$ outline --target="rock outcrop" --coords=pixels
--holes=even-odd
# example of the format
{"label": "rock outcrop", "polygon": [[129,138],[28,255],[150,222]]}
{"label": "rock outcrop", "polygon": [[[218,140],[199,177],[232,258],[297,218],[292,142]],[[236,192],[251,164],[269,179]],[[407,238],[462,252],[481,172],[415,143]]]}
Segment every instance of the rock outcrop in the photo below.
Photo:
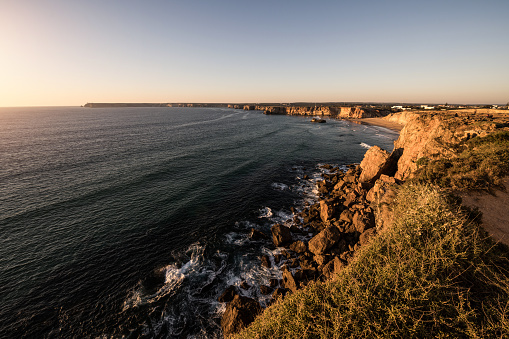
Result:
{"label": "rock outcrop", "polygon": [[221,320],[221,326],[224,336],[227,336],[237,332],[251,323],[262,310],[260,304],[255,300],[251,298],[235,295],[234,299],[228,304]]}

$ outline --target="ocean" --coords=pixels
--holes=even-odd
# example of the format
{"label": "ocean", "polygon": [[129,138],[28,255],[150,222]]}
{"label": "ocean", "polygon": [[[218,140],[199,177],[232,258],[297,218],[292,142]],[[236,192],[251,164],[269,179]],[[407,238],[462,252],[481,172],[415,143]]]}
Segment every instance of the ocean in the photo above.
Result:
{"label": "ocean", "polygon": [[219,108],[125,108],[36,107],[32,108],[0,108],[0,337],[5,338],[122,338],[220,338],[220,317],[226,306],[216,300],[227,287],[246,281],[250,288],[241,292],[259,299],[264,307],[271,298],[260,294],[259,286],[281,276],[277,267],[261,268],[259,257],[264,254],[272,255],[278,251],[268,241],[251,241],[248,237],[249,229],[254,228],[269,234],[271,224],[288,222],[302,206],[316,198],[314,182],[320,178],[322,164],[341,166],[360,162],[367,148],[375,144],[390,151],[398,134],[384,128],[331,120],[324,124],[312,124],[309,117],[265,115],[261,112]]}

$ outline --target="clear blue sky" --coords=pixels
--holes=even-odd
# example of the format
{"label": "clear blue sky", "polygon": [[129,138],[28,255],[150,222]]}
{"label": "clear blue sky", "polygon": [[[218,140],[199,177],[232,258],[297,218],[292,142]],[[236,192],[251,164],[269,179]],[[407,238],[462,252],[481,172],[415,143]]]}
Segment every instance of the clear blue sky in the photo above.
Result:
{"label": "clear blue sky", "polygon": [[509,0],[465,0],[415,1],[411,0],[287,1],[228,1],[198,0],[177,1],[81,0],[0,0],[0,106],[79,105],[89,102],[281,102],[304,101],[360,101],[450,103],[505,103],[509,101]]}

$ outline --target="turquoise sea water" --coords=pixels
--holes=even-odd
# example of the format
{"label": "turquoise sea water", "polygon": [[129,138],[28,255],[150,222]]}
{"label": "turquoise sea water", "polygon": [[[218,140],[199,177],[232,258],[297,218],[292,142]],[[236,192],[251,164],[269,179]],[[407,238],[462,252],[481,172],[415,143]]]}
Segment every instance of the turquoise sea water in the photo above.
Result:
{"label": "turquoise sea water", "polygon": [[[361,161],[366,148],[373,144],[389,150],[398,134],[383,128],[330,120],[325,124],[311,124],[307,118],[284,116],[265,116],[261,112],[214,108],[123,108],[93,109],[74,107],[46,107],[42,108],[0,108],[0,337],[169,337],[213,337],[220,334],[219,320],[224,306],[216,301],[226,286],[245,280],[253,287],[243,293],[261,298],[256,287],[272,277],[278,277],[279,271],[260,268],[258,256],[275,251],[269,244],[248,241],[247,234],[251,226],[267,232],[274,222],[282,222],[293,217],[290,207],[297,206],[312,195],[313,178],[318,176],[317,165],[321,163],[344,165]],[[311,179],[303,180],[306,173]]]}

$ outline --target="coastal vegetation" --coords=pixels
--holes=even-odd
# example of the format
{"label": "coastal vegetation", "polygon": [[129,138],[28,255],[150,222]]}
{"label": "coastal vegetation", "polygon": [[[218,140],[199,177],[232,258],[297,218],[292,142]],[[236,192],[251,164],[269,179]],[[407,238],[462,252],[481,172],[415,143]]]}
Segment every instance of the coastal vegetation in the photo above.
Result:
{"label": "coastal vegetation", "polygon": [[441,157],[435,160],[431,160],[425,157],[421,158],[417,161],[418,169],[415,174],[414,180],[421,182],[429,182],[444,187],[463,190],[470,189],[489,189],[502,186],[503,177],[509,173],[509,131],[502,131],[493,133],[483,137],[478,137],[468,140],[457,147],[458,151],[451,157]]}
{"label": "coastal vegetation", "polygon": [[426,337],[453,338],[464,337],[481,338],[506,337],[509,333],[509,276],[508,267],[509,252],[504,245],[494,243],[474,221],[470,220],[457,204],[438,188],[432,185],[408,183],[400,188],[393,204],[395,218],[392,226],[383,232],[368,245],[360,249],[352,263],[344,269],[331,281],[313,283],[269,307],[248,327],[233,338],[348,338],[371,337]]}

